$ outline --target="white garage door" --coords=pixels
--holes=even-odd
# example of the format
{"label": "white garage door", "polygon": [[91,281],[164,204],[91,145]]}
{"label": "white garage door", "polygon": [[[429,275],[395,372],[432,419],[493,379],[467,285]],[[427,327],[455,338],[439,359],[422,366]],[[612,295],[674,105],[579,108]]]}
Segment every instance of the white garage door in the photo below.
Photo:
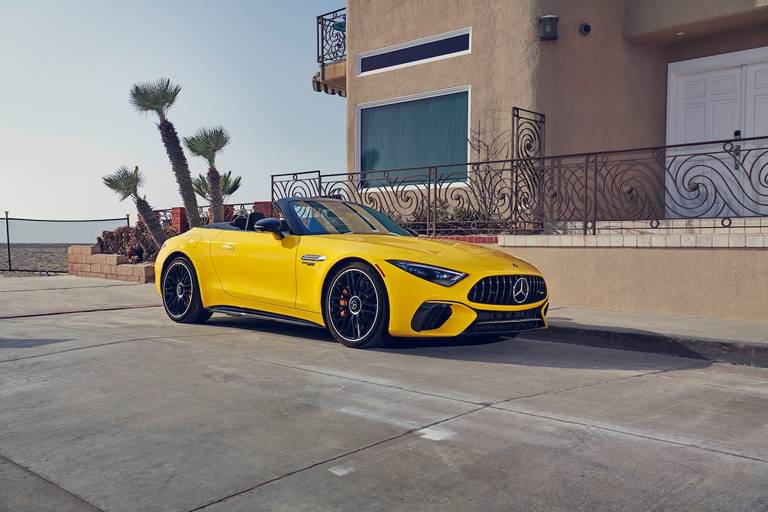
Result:
{"label": "white garage door", "polygon": [[[768,136],[768,47],[673,63],[669,65],[667,111],[667,144],[690,144],[728,139]],[[674,217],[719,217],[768,215],[768,144],[764,141],[742,141],[725,148],[720,144],[704,144],[694,147],[667,151],[666,200],[667,215]],[[691,156],[690,153],[707,153],[700,156]]]}

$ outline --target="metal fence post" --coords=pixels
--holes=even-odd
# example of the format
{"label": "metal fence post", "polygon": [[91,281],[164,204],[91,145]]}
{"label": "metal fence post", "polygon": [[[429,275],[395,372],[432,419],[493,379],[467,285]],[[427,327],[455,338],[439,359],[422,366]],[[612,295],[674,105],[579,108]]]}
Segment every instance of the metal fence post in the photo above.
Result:
{"label": "metal fence post", "polygon": [[598,180],[599,164],[598,166],[599,155],[595,153],[594,158],[594,172],[593,179],[594,183],[593,206],[592,230],[592,234],[596,236],[596,230],[598,215]]}
{"label": "metal fence post", "polygon": [[130,226],[130,214],[128,213],[126,213],[126,224],[129,228]]}
{"label": "metal fence post", "polygon": [[9,217],[9,212],[5,211],[6,235],[7,254],[8,258],[8,272],[12,271],[11,256],[10,240]]}
{"label": "metal fence post", "polygon": [[589,183],[589,155],[586,154],[584,164],[584,189],[583,212],[583,234],[586,235],[588,234],[588,221],[589,195],[588,191]]}

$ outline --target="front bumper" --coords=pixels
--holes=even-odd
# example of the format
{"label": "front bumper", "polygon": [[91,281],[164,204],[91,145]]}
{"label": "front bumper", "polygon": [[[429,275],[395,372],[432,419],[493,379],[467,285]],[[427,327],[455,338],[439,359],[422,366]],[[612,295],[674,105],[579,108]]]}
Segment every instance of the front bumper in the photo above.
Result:
{"label": "front bumper", "polygon": [[[387,272],[381,274],[384,278],[389,300],[389,334],[398,337],[452,337],[460,335],[513,332],[547,327],[546,314],[550,295],[546,292],[534,302],[519,304],[502,304],[474,302],[470,293],[473,287],[483,279],[506,275],[541,276],[534,270],[527,268],[517,272],[503,269],[487,272],[478,272],[450,287],[441,286],[416,277],[399,269],[387,268]],[[425,307],[431,310],[424,312]]]}
{"label": "front bumper", "polygon": [[[460,335],[465,336],[510,333],[514,333],[528,330],[547,328],[546,313],[549,305],[546,301],[539,306],[515,310],[494,310],[476,309],[462,303],[434,301],[426,301],[418,308],[412,318],[410,327],[413,334],[407,333],[406,336],[450,337]],[[399,333],[395,335],[404,335]]]}

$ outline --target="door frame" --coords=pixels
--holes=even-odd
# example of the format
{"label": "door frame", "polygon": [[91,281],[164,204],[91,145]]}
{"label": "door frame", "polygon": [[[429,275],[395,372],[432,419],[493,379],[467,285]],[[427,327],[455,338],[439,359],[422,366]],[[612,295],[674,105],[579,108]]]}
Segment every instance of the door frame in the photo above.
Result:
{"label": "door frame", "polygon": [[[743,67],[752,64],[768,62],[768,46],[726,53],[686,60],[669,63],[667,75],[667,92],[666,141],[667,145],[676,144],[672,137],[676,134],[677,117],[675,105],[678,101],[678,84],[681,77],[690,74],[716,70],[731,67]],[[742,101],[746,101],[746,80],[742,80]]]}

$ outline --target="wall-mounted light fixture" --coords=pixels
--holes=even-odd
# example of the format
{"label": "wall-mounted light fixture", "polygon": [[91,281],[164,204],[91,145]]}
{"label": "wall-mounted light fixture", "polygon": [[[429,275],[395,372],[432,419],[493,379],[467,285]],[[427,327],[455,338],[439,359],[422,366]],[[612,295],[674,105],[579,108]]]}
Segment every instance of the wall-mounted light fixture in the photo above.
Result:
{"label": "wall-mounted light fixture", "polygon": [[559,17],[555,15],[544,15],[539,18],[539,32],[540,40],[543,41],[556,40],[558,37],[557,26]]}

